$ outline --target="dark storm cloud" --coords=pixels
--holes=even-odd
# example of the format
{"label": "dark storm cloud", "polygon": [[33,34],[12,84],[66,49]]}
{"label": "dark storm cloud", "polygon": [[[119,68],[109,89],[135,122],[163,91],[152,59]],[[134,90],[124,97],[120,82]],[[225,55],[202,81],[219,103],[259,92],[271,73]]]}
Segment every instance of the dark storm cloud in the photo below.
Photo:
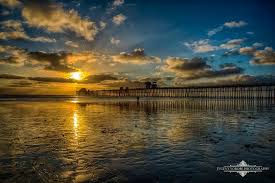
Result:
{"label": "dark storm cloud", "polygon": [[203,78],[216,78],[229,76],[243,73],[243,69],[239,67],[225,67],[227,68],[223,68],[220,70],[205,70],[198,72],[197,72],[192,75],[190,75],[184,78],[187,80],[193,80]]}
{"label": "dark storm cloud", "polygon": [[262,75],[254,76],[250,75],[240,74],[241,75],[237,75],[231,78],[222,79],[216,80],[210,80],[193,83],[186,83],[186,82],[185,78],[177,77],[174,81],[175,86],[220,86],[229,85],[227,86],[234,85],[244,85],[271,84],[275,84],[275,76],[273,75]]}
{"label": "dark storm cloud", "polygon": [[166,62],[170,67],[171,70],[180,71],[200,70],[203,69],[210,68],[209,64],[208,66],[205,59],[197,57],[190,59],[174,57],[171,57],[167,59]]}
{"label": "dark storm cloud", "polygon": [[198,58],[198,57],[190,59],[174,57],[170,57],[165,61],[165,65],[162,68],[163,71],[173,73],[179,76],[183,79],[188,80],[192,80],[204,78],[213,78],[224,77],[242,73],[243,69],[234,65],[229,65],[227,64],[222,66],[220,70],[214,70],[211,66],[207,64],[206,59],[202,58]]}
{"label": "dark storm cloud", "polygon": [[28,54],[30,58],[39,62],[43,62],[47,64],[45,67],[46,70],[51,70],[65,72],[73,72],[78,70],[74,68],[67,65],[66,60],[65,60],[68,54],[68,53],[63,52],[57,53],[36,52],[29,52]]}
{"label": "dark storm cloud", "polygon": [[62,72],[73,72],[78,70],[69,65],[66,58],[71,55],[73,54],[69,53],[63,52],[52,53],[48,53],[39,51],[35,52],[28,52],[27,50],[11,46],[0,46],[0,53],[4,56],[0,57],[0,63],[10,64],[23,65],[31,67],[42,66],[46,70],[52,70]]}

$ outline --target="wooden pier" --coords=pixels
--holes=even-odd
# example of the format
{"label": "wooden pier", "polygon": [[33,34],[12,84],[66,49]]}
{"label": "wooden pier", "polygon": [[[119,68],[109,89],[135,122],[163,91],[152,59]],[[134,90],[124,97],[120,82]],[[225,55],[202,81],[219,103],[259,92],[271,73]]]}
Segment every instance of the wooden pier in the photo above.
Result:
{"label": "wooden pier", "polygon": [[216,86],[200,87],[170,87],[152,88],[148,89],[144,88],[140,88],[112,90],[100,90],[88,91],[90,90],[84,91],[78,91],[77,94],[80,95],[84,95],[106,97],[170,97],[193,98],[232,98],[236,99],[243,98],[249,99],[250,98],[275,98],[275,84],[273,85],[247,85],[243,86],[239,85]]}

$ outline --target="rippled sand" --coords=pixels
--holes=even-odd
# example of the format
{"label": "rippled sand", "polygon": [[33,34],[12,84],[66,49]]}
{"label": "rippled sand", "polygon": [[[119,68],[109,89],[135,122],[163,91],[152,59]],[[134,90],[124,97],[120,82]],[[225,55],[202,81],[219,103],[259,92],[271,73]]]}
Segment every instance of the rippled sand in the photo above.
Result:
{"label": "rippled sand", "polygon": [[[72,99],[42,99],[6,101],[0,101],[0,182],[244,182],[275,182],[275,160],[274,156],[275,144],[275,108],[274,101],[217,100],[157,99],[143,99],[138,103],[132,99],[126,100],[72,98]],[[249,173],[243,179],[238,173],[226,173],[215,170],[219,166],[238,164],[241,160],[245,160],[248,164],[266,166],[271,170],[260,173]]]}

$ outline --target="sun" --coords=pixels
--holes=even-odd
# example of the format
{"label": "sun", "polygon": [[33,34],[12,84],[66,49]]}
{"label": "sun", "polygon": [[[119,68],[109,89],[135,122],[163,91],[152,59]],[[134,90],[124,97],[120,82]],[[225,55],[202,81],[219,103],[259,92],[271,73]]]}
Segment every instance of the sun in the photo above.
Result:
{"label": "sun", "polygon": [[83,78],[83,74],[80,72],[74,72],[70,73],[70,78],[76,80],[82,80]]}

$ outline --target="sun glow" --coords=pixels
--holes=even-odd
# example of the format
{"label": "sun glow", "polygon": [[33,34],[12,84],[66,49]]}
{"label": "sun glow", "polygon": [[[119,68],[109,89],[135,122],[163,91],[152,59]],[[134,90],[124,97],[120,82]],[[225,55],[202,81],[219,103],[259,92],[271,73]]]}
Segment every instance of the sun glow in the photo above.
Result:
{"label": "sun glow", "polygon": [[73,72],[69,75],[71,75],[70,78],[76,80],[82,80],[83,78],[83,73],[79,72]]}

